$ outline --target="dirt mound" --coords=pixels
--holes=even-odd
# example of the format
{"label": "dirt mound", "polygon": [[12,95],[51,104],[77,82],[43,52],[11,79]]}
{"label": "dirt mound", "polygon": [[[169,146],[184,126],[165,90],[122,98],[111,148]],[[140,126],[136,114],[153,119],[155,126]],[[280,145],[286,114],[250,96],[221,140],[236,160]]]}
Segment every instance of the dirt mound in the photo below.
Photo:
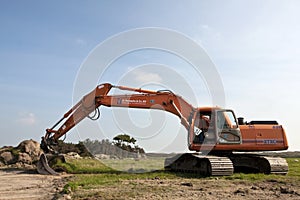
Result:
{"label": "dirt mound", "polygon": [[32,169],[36,167],[36,164],[42,151],[38,142],[31,139],[32,140],[25,140],[20,143],[17,147],[4,147],[0,149],[0,167],[8,167],[23,168]]}

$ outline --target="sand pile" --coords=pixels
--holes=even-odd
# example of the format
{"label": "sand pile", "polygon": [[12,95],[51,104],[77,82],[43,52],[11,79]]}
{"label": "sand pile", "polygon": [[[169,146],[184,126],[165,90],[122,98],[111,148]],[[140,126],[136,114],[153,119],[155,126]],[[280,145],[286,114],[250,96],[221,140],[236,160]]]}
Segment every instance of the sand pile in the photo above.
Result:
{"label": "sand pile", "polygon": [[4,147],[0,148],[0,167],[8,167],[21,168],[34,169],[36,166],[36,164],[39,159],[39,157],[42,152],[40,145],[37,141],[31,140],[23,140],[17,147],[13,147],[9,146],[10,147]]}

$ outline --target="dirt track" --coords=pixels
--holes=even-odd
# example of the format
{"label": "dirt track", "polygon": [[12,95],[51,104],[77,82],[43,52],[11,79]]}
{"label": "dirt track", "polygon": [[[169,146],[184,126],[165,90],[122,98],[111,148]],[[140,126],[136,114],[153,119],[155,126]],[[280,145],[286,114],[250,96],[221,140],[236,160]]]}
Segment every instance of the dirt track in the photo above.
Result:
{"label": "dirt track", "polygon": [[33,173],[34,172],[20,170],[10,169],[2,169],[0,172],[0,200],[11,200],[15,199],[22,200],[32,200],[41,199],[45,200],[56,199],[62,199],[66,198],[59,195],[59,194],[63,187],[65,182],[66,176],[45,176]]}
{"label": "dirt track", "polygon": [[236,200],[245,199],[249,200],[256,199],[278,199],[293,200],[300,199],[299,189],[299,185],[295,185],[280,183],[275,180],[264,181],[256,182],[237,180],[208,179],[193,179],[180,178],[176,179],[169,179],[127,180],[115,185],[106,185],[79,191],[73,195],[74,199],[88,199],[90,200],[105,199],[109,200],[114,199],[139,199],[143,200],[154,199],[152,200],[161,199],[165,200],[172,199],[186,200],[199,199],[213,200],[220,199],[232,199]]}
{"label": "dirt track", "polygon": [[[85,189],[81,188],[76,192],[72,194],[72,199],[186,199],[264,199],[300,199],[299,182],[283,182],[271,179],[257,182],[237,180],[227,180],[215,178],[207,179],[196,179],[182,178],[178,177],[178,179],[159,179],[161,178],[148,179],[124,180],[116,184],[100,186],[95,188]],[[0,172],[0,200],[9,200],[13,199],[30,200],[43,199],[41,200],[64,199],[71,199],[71,196],[61,194],[62,189],[70,175],[50,176],[41,175],[28,171],[9,169],[2,170]]]}

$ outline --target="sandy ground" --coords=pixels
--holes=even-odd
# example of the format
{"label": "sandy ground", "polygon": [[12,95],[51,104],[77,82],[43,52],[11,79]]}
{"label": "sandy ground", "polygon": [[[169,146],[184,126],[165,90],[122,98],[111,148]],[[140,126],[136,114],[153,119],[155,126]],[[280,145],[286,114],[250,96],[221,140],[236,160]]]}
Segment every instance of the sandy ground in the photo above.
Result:
{"label": "sandy ground", "polygon": [[0,200],[11,200],[15,199],[26,200],[33,200],[40,199],[44,200],[65,199],[181,199],[185,200],[192,199],[256,199],[300,199],[300,182],[284,182],[273,180],[256,181],[256,182],[240,180],[227,180],[215,178],[207,179],[185,178],[179,177],[176,179],[160,179],[159,177],[152,179],[121,180],[117,184],[98,186],[94,188],[79,188],[76,192],[71,194],[71,196],[61,193],[63,187],[71,176],[70,175],[50,176],[41,175],[28,171],[9,169],[1,170],[0,171]]}
{"label": "sandy ground", "polygon": [[45,200],[58,199],[64,199],[67,197],[60,195],[60,193],[64,185],[68,175],[58,176],[48,176],[40,175],[30,171],[11,169],[0,169],[0,200],[12,200],[16,199],[21,200],[34,200],[41,199]]}
{"label": "sandy ground", "polygon": [[106,185],[102,187],[101,186],[87,189],[82,189],[73,194],[73,199],[89,199],[93,200],[100,199],[139,199],[143,200],[154,199],[152,200],[163,199],[165,200],[170,199],[188,200],[201,199],[213,200],[218,199],[232,199],[236,200],[245,199],[249,200],[258,199],[264,200],[267,199],[279,199],[292,200],[300,199],[300,189],[299,184],[289,183],[282,183],[275,180],[269,180],[256,182],[237,180],[227,180],[215,178],[209,179],[189,179],[185,178],[171,179],[158,179],[138,180],[125,180],[116,185]]}

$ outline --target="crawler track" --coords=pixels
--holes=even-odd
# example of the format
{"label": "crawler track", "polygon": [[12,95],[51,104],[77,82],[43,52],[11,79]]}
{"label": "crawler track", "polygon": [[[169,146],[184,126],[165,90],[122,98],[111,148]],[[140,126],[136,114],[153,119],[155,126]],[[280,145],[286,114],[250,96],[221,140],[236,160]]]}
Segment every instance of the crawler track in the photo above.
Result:
{"label": "crawler track", "polygon": [[225,156],[218,156],[210,155],[206,156],[198,154],[185,153],[165,160],[165,169],[175,171],[200,174],[206,176],[222,176],[231,175],[235,172],[251,173],[255,173],[276,174],[286,175],[288,171],[288,164],[284,158],[274,157],[270,157],[253,154],[232,154]]}
{"label": "crawler track", "polygon": [[233,154],[229,156],[229,157],[233,163],[235,171],[235,172],[254,173],[276,174],[286,175],[288,171],[288,165],[285,159],[284,158],[263,156],[254,154]]}
{"label": "crawler track", "polygon": [[230,159],[226,157],[212,156],[205,156],[197,154],[194,154],[186,153],[172,158],[166,159],[165,164],[165,169],[176,171],[195,173],[200,174],[206,176],[219,176],[232,175],[234,170],[233,164],[232,163]]}

